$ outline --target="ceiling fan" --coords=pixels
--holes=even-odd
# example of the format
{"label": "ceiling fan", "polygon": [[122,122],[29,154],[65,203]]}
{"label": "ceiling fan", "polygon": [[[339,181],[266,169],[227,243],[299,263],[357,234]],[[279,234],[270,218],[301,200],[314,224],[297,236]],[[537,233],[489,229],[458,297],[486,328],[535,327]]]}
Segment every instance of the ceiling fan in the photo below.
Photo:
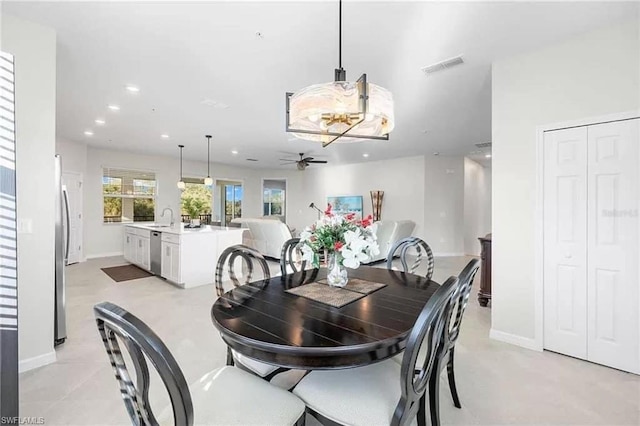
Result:
{"label": "ceiling fan", "polygon": [[314,157],[304,157],[305,153],[299,153],[300,158],[298,159],[282,158],[279,160],[284,162],[280,165],[295,164],[297,165],[297,169],[301,171],[305,170],[309,164],[325,164],[328,162],[325,160],[314,160]]}

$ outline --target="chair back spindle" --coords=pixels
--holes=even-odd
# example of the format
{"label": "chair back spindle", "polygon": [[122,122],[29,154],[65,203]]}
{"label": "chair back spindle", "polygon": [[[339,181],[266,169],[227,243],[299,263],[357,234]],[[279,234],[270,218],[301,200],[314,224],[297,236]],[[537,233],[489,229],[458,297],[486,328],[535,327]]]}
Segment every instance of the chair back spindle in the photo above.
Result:
{"label": "chair back spindle", "polygon": [[[427,243],[422,239],[415,237],[409,237],[397,241],[391,249],[387,257],[387,268],[391,270],[394,258],[399,251],[399,258],[405,273],[414,273],[419,266],[424,256],[427,263],[427,267],[426,278],[430,280],[433,275],[435,261],[432,251]],[[416,257],[411,266],[409,268],[407,261],[409,249],[414,249],[417,253]]]}
{"label": "chair back spindle", "polygon": [[[256,250],[250,247],[242,245],[233,245],[224,250],[218,259],[216,270],[215,282],[217,295],[220,297],[224,294],[223,281],[224,270],[227,265],[229,278],[235,287],[245,285],[251,282],[256,264],[260,267],[264,281],[270,280],[270,273],[268,265],[263,256]],[[236,260],[241,259],[246,267],[246,273],[243,274],[243,282],[241,283],[235,271]]]}
{"label": "chair back spindle", "polygon": [[283,245],[281,253],[280,262],[281,275],[284,276],[290,273],[296,273],[305,269],[306,267],[306,262],[302,258],[302,252],[299,246],[300,238],[293,238],[286,241]]}
{"label": "chair back spindle", "polygon": [[[148,358],[157,371],[165,386],[172,405],[175,426],[192,426],[194,420],[192,398],[185,378],[175,359],[161,340],[146,324],[124,309],[112,303],[104,302],[94,306],[94,310],[97,326],[120,388],[122,398],[133,425],[138,426],[157,426],[158,422],[151,410],[148,397],[150,381],[148,364],[146,360]],[[136,374],[136,382],[134,383],[125,363],[119,342],[120,339],[129,354]]]}

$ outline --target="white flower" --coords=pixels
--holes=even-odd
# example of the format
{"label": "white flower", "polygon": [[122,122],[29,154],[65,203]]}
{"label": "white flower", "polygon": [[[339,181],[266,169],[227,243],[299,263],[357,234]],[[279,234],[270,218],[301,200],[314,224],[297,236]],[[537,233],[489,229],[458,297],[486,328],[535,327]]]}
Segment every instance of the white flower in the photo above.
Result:
{"label": "white flower", "polygon": [[341,253],[343,257],[343,265],[346,267],[354,269],[358,268],[360,266],[360,262],[357,257],[355,252],[346,248],[341,249]]}
{"label": "white flower", "polygon": [[308,227],[301,232],[300,237],[301,241],[307,241],[311,238],[312,234],[311,229]]}
{"label": "white flower", "polygon": [[376,241],[372,241],[369,245],[369,252],[371,256],[376,256],[380,254],[380,251],[378,243]]}
{"label": "white flower", "polygon": [[314,257],[314,253],[311,247],[307,244],[301,244],[300,247],[302,254],[302,260],[311,263],[313,263]]}

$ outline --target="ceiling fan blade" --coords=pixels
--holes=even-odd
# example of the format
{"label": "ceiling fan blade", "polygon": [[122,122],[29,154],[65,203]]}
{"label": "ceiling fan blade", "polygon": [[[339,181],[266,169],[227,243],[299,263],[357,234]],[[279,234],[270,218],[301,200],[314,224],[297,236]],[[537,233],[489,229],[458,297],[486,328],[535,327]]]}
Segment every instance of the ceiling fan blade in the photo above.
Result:
{"label": "ceiling fan blade", "polygon": [[314,157],[307,157],[300,160],[301,161],[310,161],[314,159]]}
{"label": "ceiling fan blade", "polygon": [[307,163],[324,164],[328,163],[328,161],[324,160],[313,160],[311,161],[307,161]]}
{"label": "ceiling fan blade", "polygon": [[279,161],[292,161],[290,162],[300,161],[296,159],[287,158],[287,159],[284,158],[280,158]]}

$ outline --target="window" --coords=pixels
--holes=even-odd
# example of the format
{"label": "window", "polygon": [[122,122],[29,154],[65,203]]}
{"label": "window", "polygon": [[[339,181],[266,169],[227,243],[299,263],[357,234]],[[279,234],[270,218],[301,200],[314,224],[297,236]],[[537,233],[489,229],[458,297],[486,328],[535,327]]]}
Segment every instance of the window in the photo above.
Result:
{"label": "window", "polygon": [[155,206],[156,186],[155,173],[109,168],[104,168],[102,181],[103,195],[103,223],[109,223],[155,221]]}
{"label": "window", "polygon": [[281,189],[265,188],[263,194],[263,216],[280,215],[284,215],[284,199],[285,191]]}
{"label": "window", "polygon": [[242,184],[224,184],[224,192],[225,220],[225,224],[230,223],[233,219],[242,217],[242,205],[243,191]]}
{"label": "window", "polygon": [[192,219],[200,219],[201,223],[206,224],[211,224],[212,198],[212,193],[210,188],[204,185],[204,179],[190,178],[182,178],[186,185],[185,189],[181,194],[181,214],[183,222],[188,222]]}
{"label": "window", "polygon": [[286,199],[286,180],[276,179],[265,179],[263,182],[263,216],[280,216],[280,219],[284,221],[286,213],[285,205]]}

